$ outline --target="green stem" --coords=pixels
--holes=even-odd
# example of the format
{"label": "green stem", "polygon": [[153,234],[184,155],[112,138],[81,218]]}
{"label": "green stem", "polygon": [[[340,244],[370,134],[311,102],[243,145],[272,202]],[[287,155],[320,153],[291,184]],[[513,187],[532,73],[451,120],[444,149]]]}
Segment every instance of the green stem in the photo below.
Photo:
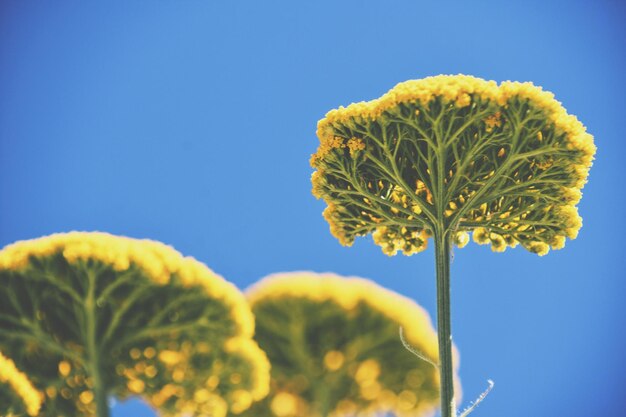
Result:
{"label": "green stem", "polygon": [[96,302],[95,289],[96,291],[96,275],[92,272],[87,272],[89,283],[85,301],[86,325],[86,341],[88,365],[93,381],[94,398],[96,403],[96,417],[109,417],[109,408],[107,400],[107,389],[102,377],[102,366],[100,352],[98,348],[97,331]]}
{"label": "green stem", "polygon": [[454,396],[454,388],[452,354],[451,316],[450,301],[450,240],[449,231],[439,227],[435,232],[436,275],[437,283],[437,311],[439,356],[441,411],[441,417],[456,417],[456,406]]}
{"label": "green stem", "polygon": [[330,390],[327,380],[321,381],[319,371],[311,361],[312,355],[308,348],[310,346],[305,335],[305,329],[302,323],[305,323],[304,316],[299,314],[297,318],[294,312],[294,317],[289,321],[288,330],[291,334],[292,346],[290,350],[294,355],[295,362],[299,364],[304,374],[309,381],[320,381],[313,387],[314,395],[314,406],[321,417],[328,417],[330,410],[329,398]]}
{"label": "green stem", "polygon": [[328,417],[330,413],[329,392],[330,387],[329,387],[323,383],[318,387],[318,391],[316,396],[319,403],[319,412],[322,417]]}

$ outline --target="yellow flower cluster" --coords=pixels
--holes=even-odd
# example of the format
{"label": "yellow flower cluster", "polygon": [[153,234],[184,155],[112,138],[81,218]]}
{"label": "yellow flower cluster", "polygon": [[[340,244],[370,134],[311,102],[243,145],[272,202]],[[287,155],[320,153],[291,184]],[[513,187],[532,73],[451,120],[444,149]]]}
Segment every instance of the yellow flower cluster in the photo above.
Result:
{"label": "yellow flower cluster", "polygon": [[299,396],[286,391],[280,391],[274,395],[271,401],[270,408],[273,414],[274,414],[278,417],[287,417],[307,415],[307,403]]}
{"label": "yellow flower cluster", "polygon": [[[586,157],[586,162],[590,164],[596,149],[592,137],[574,115],[569,115],[560,103],[554,99],[554,95],[529,82],[525,83],[505,81],[499,87],[495,81],[486,81],[476,77],[458,74],[460,75],[440,75],[400,83],[380,98],[366,102],[354,103],[346,107],[341,106],[328,112],[324,118],[318,122],[318,136],[321,140],[327,140],[327,132],[333,132],[332,125],[336,123],[346,123],[353,119],[376,119],[386,111],[394,108],[403,103],[418,102],[424,107],[437,98],[441,98],[446,102],[453,102],[459,107],[465,107],[471,103],[472,97],[485,101],[494,101],[504,107],[513,98],[527,99],[537,106],[545,110],[550,120],[567,135],[569,145],[573,148],[583,150]],[[341,144],[343,138],[333,137],[333,143]],[[490,119],[496,126],[500,114]]]}
{"label": "yellow flower cluster", "polygon": [[[465,75],[442,75],[400,83],[378,99],[332,110],[318,124],[319,150],[311,157],[313,194],[329,204],[324,214],[333,235],[344,245],[351,245],[356,237],[372,233],[375,241],[389,256],[401,251],[409,255],[424,250],[431,232],[445,224],[451,233],[463,232],[462,239],[452,236],[453,242],[463,247],[468,241],[467,232],[475,231],[475,242],[490,243],[493,250],[499,252],[519,244],[540,255],[563,247],[566,238],[575,238],[582,223],[576,208],[596,150],[592,137],[574,115],[569,115],[553,95],[532,84],[507,81],[500,84]],[[360,153],[355,157],[352,145],[349,154],[343,149],[358,140]],[[482,228],[488,232],[488,239],[481,238]]]}
{"label": "yellow flower cluster", "polygon": [[486,131],[489,132],[493,131],[494,128],[499,127],[502,125],[501,115],[500,112],[497,112],[492,115],[488,116],[485,120]]}
{"label": "yellow flower cluster", "polygon": [[341,209],[331,202],[330,202],[323,212],[324,219],[326,219],[330,226],[330,230],[333,236],[337,238],[341,244],[346,245],[350,243],[344,228],[341,224],[341,219],[342,217],[340,211]]}
{"label": "yellow flower cluster", "polygon": [[327,136],[323,137],[320,137],[320,146],[317,153],[311,156],[311,164],[314,164],[316,160],[322,158],[334,149],[343,149],[347,148],[349,151],[349,155],[354,156],[356,153],[365,149],[365,144],[362,139],[355,137],[350,138],[346,141],[342,138],[338,136]]}
{"label": "yellow flower cluster", "polygon": [[345,123],[353,119],[375,119],[379,117],[385,112],[403,103],[412,102],[418,102],[425,106],[436,98],[441,97],[447,102],[452,103],[461,108],[470,105],[472,94],[485,100],[498,100],[500,96],[500,91],[495,81],[486,81],[475,77],[464,75],[449,76],[441,75],[417,80],[411,80],[400,83],[380,98],[366,102],[353,103],[347,107],[342,107],[329,111],[324,118],[318,122],[318,135],[320,139],[325,136],[326,129],[336,123]]}
{"label": "yellow flower cluster", "polygon": [[95,399],[93,379],[84,368],[67,360],[61,360],[58,364],[58,379],[49,380],[44,390],[46,398],[45,402],[46,406],[44,414],[48,414],[55,410],[60,415],[66,414],[59,410],[59,406],[65,410],[70,409],[69,414],[73,415],[90,416],[95,416],[97,407]]}
{"label": "yellow flower cluster", "polygon": [[[571,204],[571,200],[567,200],[567,191],[563,199],[564,205],[548,208],[560,221],[562,225],[561,234],[554,234],[548,237],[546,241],[538,240],[533,240],[523,243],[526,248],[531,252],[541,256],[548,254],[551,249],[562,249],[565,245],[566,238],[575,239],[582,225],[582,218],[579,216],[577,208]],[[499,232],[492,231],[485,227],[477,227],[473,229],[473,239],[475,243],[482,245],[490,244],[493,252],[504,252],[507,247],[515,248],[520,242],[507,231]],[[516,230],[520,233],[529,233],[540,236],[545,233],[546,228],[540,225],[529,225],[527,221],[527,215],[523,214],[507,220],[506,230]],[[580,190],[576,190],[570,194],[573,195],[580,194]],[[578,198],[572,201],[578,202]],[[476,218],[480,220],[480,216]]]}
{"label": "yellow flower cluster", "polygon": [[[160,410],[161,414],[169,416],[189,415],[210,415],[216,417],[225,417],[229,411],[234,414],[238,414],[250,407],[253,402],[262,399],[269,390],[269,362],[256,343],[249,338],[235,337],[227,340],[224,346],[224,356],[214,356],[216,348],[205,342],[193,343],[186,341],[179,345],[170,343],[169,349],[156,349],[149,347],[143,350],[136,348],[131,349],[129,353],[133,366],[116,365],[116,373],[127,380],[125,397],[129,394],[142,395],[150,405]],[[165,384],[158,380],[157,375],[170,375]],[[197,369],[198,362],[210,363],[207,369]],[[199,375],[207,375],[207,379],[202,379]]]}
{"label": "yellow flower cluster", "polygon": [[381,313],[404,329],[404,335],[407,341],[436,362],[438,358],[438,347],[437,336],[432,327],[428,313],[412,300],[386,289],[367,279],[356,277],[341,277],[332,273],[321,274],[306,272],[294,272],[270,275],[249,288],[246,293],[249,302],[252,306],[261,301],[282,299],[286,297],[301,298],[306,298],[316,302],[332,301],[346,310],[353,310],[358,303],[362,302]]}
{"label": "yellow flower cluster", "polygon": [[[271,275],[249,288],[246,293],[257,319],[257,339],[270,358],[280,358],[280,364],[272,368],[272,390],[264,404],[271,412],[259,407],[251,409],[251,416],[273,415],[281,417],[313,416],[376,415],[387,411],[399,416],[414,416],[431,415],[437,407],[439,383],[436,369],[430,364],[415,357],[404,348],[398,338],[398,331],[401,326],[406,340],[432,362],[438,362],[437,336],[426,311],[409,299],[381,287],[369,280],[354,277],[346,278],[331,274],[318,274],[307,271]],[[385,354],[375,348],[389,338]],[[315,349],[310,349],[308,337],[315,338]],[[326,391],[334,392],[331,400]]]}
{"label": "yellow flower cluster", "polygon": [[173,248],[157,241],[132,239],[100,232],[71,232],[55,234],[36,239],[21,241],[8,245],[0,251],[0,269],[18,270],[27,266],[31,257],[47,257],[60,253],[70,263],[97,261],[110,266],[117,271],[127,270],[133,265],[137,267],[149,278],[159,285],[167,285],[173,275],[177,275],[185,287],[198,285],[204,288],[209,296],[223,301],[232,308],[233,320],[237,323],[240,335],[251,337],[254,331],[254,319],[241,292],[232,284],[216,274],[203,264],[190,257],[184,257]]}
{"label": "yellow flower cluster", "polygon": [[[36,390],[26,375],[17,369],[13,361],[7,358],[0,353],[0,384],[8,384],[11,388],[23,402],[27,415],[34,416],[38,415],[43,399],[42,395]],[[0,413],[2,413],[5,404],[0,404]]]}
{"label": "yellow flower cluster", "polygon": [[570,149],[581,150],[582,158],[580,166],[581,173],[579,181],[576,187],[581,189],[586,181],[587,173],[592,163],[594,155],[596,151],[596,147],[593,141],[593,136],[586,132],[584,125],[574,116],[567,113],[566,109],[556,100],[551,92],[544,91],[530,82],[521,83],[517,82],[505,81],[500,86],[500,96],[498,100],[499,104],[506,105],[512,100],[517,99],[523,99],[527,100],[545,111],[548,119],[557,128],[557,134],[561,133],[565,134],[567,146]]}
{"label": "yellow flower cluster", "polygon": [[[10,306],[11,290],[20,292],[23,284],[58,289],[58,299],[50,297],[34,317],[19,317],[24,321],[42,329],[42,336],[50,340],[35,348],[25,345],[23,350],[37,349],[37,361],[45,356],[58,363],[58,376],[43,375],[47,411],[91,416],[96,414],[95,389],[86,347],[53,331],[59,327],[54,301],[77,303],[68,310],[106,324],[96,329],[96,333],[82,334],[79,341],[95,338],[94,343],[103,347],[101,360],[115,377],[104,389],[121,398],[137,394],[166,415],[194,414],[224,416],[229,412],[239,413],[266,395],[269,389],[269,361],[253,339],[254,319],[245,296],[234,286],[191,257],[184,257],[172,248],[156,241],[139,240],[102,233],[71,232],[12,244],[0,251],[0,273],[11,271],[16,273],[0,275],[1,283],[8,291],[0,297],[0,313],[15,315],[21,313]],[[72,274],[57,274],[59,265],[68,265],[91,283],[87,286],[75,285],[71,280]],[[86,330],[71,320],[61,326],[79,335]],[[27,354],[21,357],[31,373],[33,357]],[[99,308],[95,312],[88,307],[94,301]],[[0,347],[4,346],[5,338],[0,336]],[[55,344],[49,350],[45,343]],[[77,317],[79,323],[86,319]]]}
{"label": "yellow flower cluster", "polygon": [[383,252],[389,256],[393,256],[401,249],[405,255],[410,255],[421,252],[426,249],[429,235],[427,231],[414,228],[409,228],[405,226],[400,227],[386,226],[380,226],[372,234],[373,241],[381,247]]}

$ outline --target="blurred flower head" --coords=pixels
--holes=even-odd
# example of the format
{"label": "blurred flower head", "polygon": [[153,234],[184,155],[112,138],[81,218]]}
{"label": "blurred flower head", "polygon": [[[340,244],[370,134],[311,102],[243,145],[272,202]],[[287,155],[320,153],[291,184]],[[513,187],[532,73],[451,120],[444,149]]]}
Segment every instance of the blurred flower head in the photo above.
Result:
{"label": "blurred flower head", "polygon": [[248,289],[247,294],[257,321],[256,339],[267,354],[272,364],[270,396],[247,411],[246,416],[311,417],[367,415],[383,414],[389,412],[399,416],[415,416],[432,415],[438,406],[439,384],[437,369],[406,350],[399,337],[399,327],[403,328],[407,341],[435,363],[438,357],[437,336],[426,312],[411,300],[379,286],[373,282],[362,278],[346,278],[331,274],[318,274],[307,272],[274,274]]}
{"label": "blurred flower head", "polygon": [[253,316],[243,294],[235,287],[193,258],[185,257],[170,247],[155,241],[133,239],[101,233],[72,232],[15,243],[0,250],[0,349],[12,355],[19,366],[46,395],[42,416],[92,415],[96,412],[95,395],[94,357],[98,358],[104,391],[120,398],[139,396],[165,415],[202,414],[224,416],[229,411],[242,411],[267,394],[269,387],[269,362],[253,339]]}

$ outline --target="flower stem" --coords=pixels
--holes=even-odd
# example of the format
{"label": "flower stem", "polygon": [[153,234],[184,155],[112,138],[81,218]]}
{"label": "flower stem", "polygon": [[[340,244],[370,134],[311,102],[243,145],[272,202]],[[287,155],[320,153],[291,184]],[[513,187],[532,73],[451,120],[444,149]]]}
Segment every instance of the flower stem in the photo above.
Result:
{"label": "flower stem", "polygon": [[454,396],[454,388],[452,354],[451,316],[450,301],[450,241],[449,230],[442,228],[436,229],[434,235],[435,245],[436,267],[437,295],[437,312],[440,380],[441,417],[456,417],[456,406]]}
{"label": "flower stem", "polygon": [[107,391],[106,386],[102,378],[102,370],[100,352],[98,347],[97,334],[96,301],[95,293],[96,287],[96,276],[91,271],[87,272],[89,283],[84,305],[86,316],[86,341],[88,365],[93,381],[93,385],[94,399],[96,403],[96,417],[109,417],[109,408],[107,400]]}

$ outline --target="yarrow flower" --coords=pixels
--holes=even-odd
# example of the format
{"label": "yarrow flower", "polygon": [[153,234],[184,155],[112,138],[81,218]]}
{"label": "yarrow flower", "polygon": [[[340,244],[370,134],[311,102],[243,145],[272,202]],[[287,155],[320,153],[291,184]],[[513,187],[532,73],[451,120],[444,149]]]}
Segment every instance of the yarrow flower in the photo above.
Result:
{"label": "yarrow flower", "polygon": [[[400,83],[379,99],[349,105],[329,112],[318,122],[317,135],[321,144],[309,161],[316,171],[312,174],[313,194],[328,203],[323,215],[330,225],[330,232],[344,245],[351,245],[356,237],[370,234],[386,255],[394,255],[399,251],[409,255],[425,250],[429,240],[434,240],[437,272],[438,315],[442,417],[456,416],[453,381],[449,270],[451,245],[466,246],[471,231],[476,244],[489,244],[496,253],[518,245],[541,256],[553,249],[563,249],[567,238],[575,239],[582,224],[577,208],[596,149],[592,137],[574,116],[569,115],[553,95],[530,83],[504,82],[500,84],[465,75],[448,76],[442,75]],[[353,150],[355,142],[359,143],[358,151]]]}
{"label": "yarrow flower", "polygon": [[251,408],[245,415],[258,417],[267,416],[290,417],[308,416],[315,417],[361,415],[379,415],[389,412],[399,416],[421,416],[433,414],[438,402],[439,383],[436,367],[424,360],[420,361],[404,348],[398,336],[398,329],[402,326],[407,341],[418,349],[429,362],[437,362],[437,338],[427,313],[412,301],[362,278],[346,278],[331,274],[318,274],[307,272],[275,274],[257,283],[246,292],[257,321],[256,339],[268,355],[272,364],[272,388],[269,396]]}
{"label": "yarrow flower", "polygon": [[491,245],[495,252],[520,244],[540,256],[564,246],[566,237],[574,240],[582,224],[576,207],[595,152],[592,138],[577,119],[567,113],[553,95],[530,83],[504,82],[500,84],[468,76],[458,75],[432,77],[400,83],[381,98],[330,111],[318,124],[319,149],[312,157],[314,194],[328,203],[324,216],[330,224],[331,231],[343,245],[350,245],[356,237],[372,233],[375,241],[389,256],[399,251],[410,254],[424,250],[439,221],[444,220],[450,229],[459,234],[475,231],[475,242]]}
{"label": "yarrow flower", "polygon": [[269,389],[269,362],[252,338],[254,327],[253,316],[243,295],[232,285],[193,258],[185,257],[170,247],[155,241],[133,239],[101,233],[72,232],[11,244],[0,252],[0,349],[12,355],[17,364],[45,394],[45,403],[40,416],[108,416],[107,396],[114,395],[121,399],[138,395],[164,415],[198,415],[225,416],[228,412],[239,413],[266,395]]}
{"label": "yarrow flower", "polygon": [[26,375],[17,369],[14,362],[0,353],[0,415],[7,416],[14,415],[16,416],[26,414],[30,416],[37,416],[41,407],[43,397],[41,393],[36,390]]}

